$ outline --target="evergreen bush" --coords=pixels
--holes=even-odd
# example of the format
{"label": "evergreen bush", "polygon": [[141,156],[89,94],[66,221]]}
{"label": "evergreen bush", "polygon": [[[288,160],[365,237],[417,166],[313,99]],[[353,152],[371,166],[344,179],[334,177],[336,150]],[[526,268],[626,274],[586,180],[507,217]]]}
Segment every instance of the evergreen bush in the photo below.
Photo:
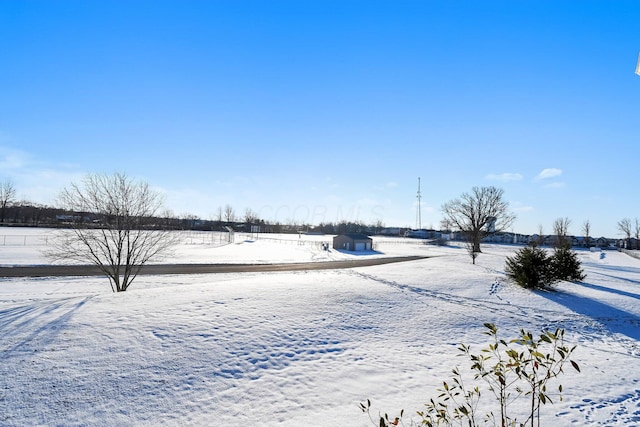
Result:
{"label": "evergreen bush", "polygon": [[535,247],[526,247],[519,251],[512,257],[506,257],[505,272],[509,278],[513,280],[519,285],[529,289],[548,289],[556,282],[565,280],[574,282],[583,280],[586,276],[581,268],[581,264],[576,253],[566,246],[558,246],[554,251],[552,255],[548,255],[547,251],[543,249]]}
{"label": "evergreen bush", "polygon": [[507,276],[521,286],[530,289],[545,289],[551,286],[555,281],[552,272],[549,257],[544,249],[536,247],[526,247],[521,250],[516,252],[515,256],[506,258],[505,272]]}
{"label": "evergreen bush", "polygon": [[557,281],[564,280],[574,282],[581,281],[586,277],[581,268],[581,264],[578,259],[577,254],[567,247],[559,247],[554,250],[554,254],[550,259],[550,268],[553,276]]}

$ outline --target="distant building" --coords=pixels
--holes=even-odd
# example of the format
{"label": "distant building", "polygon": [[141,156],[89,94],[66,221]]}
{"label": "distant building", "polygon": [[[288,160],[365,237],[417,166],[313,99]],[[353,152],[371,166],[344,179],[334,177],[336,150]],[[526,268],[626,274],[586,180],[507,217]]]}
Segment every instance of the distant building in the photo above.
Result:
{"label": "distant building", "polygon": [[347,233],[333,237],[333,249],[352,251],[368,251],[372,250],[372,239],[368,236],[364,234],[356,233]]}
{"label": "distant building", "polygon": [[404,236],[406,237],[422,239],[433,239],[438,238],[440,234],[434,230],[430,229],[419,229],[417,230],[409,230],[405,231]]}
{"label": "distant building", "polygon": [[401,236],[402,234],[402,229],[398,227],[389,227],[387,228],[383,228],[379,233],[380,235],[389,236]]}

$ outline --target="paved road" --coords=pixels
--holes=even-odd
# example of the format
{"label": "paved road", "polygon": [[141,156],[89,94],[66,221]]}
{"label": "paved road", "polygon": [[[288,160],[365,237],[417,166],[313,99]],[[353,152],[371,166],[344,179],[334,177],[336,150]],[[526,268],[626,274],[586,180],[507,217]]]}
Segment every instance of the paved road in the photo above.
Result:
{"label": "paved road", "polygon": [[[237,272],[259,272],[313,270],[340,269],[378,265],[416,260],[428,258],[427,256],[406,256],[402,257],[373,258],[353,260],[330,261],[326,262],[282,263],[268,264],[162,264],[146,265],[141,269],[140,274],[145,275],[190,274],[228,273]],[[72,276],[91,276],[104,275],[95,265],[39,265],[37,266],[22,266],[0,267],[0,277],[39,277]]]}

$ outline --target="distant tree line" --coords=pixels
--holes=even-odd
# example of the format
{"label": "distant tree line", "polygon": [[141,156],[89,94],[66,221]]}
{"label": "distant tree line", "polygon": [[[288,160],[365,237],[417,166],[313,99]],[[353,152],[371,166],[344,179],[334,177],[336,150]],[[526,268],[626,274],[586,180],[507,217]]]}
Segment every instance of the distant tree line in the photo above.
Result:
{"label": "distant tree line", "polygon": [[[356,221],[324,222],[316,225],[297,222],[290,220],[285,223],[268,221],[257,216],[241,217],[231,216],[220,219],[203,219],[196,215],[187,214],[183,215],[176,215],[169,211],[160,214],[153,222],[159,227],[174,230],[224,231],[226,227],[230,227],[237,231],[251,232],[253,226],[259,226],[260,232],[282,233],[314,232],[326,234],[360,233],[371,234],[377,234],[385,227],[378,222],[372,224]],[[64,228],[75,216],[79,216],[88,222],[93,221],[93,215],[89,212],[71,212],[65,209],[26,201],[16,201],[2,208],[0,225]]]}
{"label": "distant tree line", "polygon": [[[235,231],[250,232],[257,226],[260,232],[275,233],[291,233],[308,232],[330,234],[356,233],[377,234],[385,227],[381,221],[368,225],[360,221],[324,222],[318,225],[302,223],[289,219],[284,223],[262,219],[256,212],[248,208],[240,216],[231,205],[227,204],[223,207],[218,207],[212,218],[204,219],[189,213],[179,215],[170,210],[165,210],[157,213],[153,220],[145,223],[149,227],[173,230],[226,231],[227,227],[231,228]],[[98,228],[102,225],[94,212],[70,209],[31,202],[26,200],[17,200],[15,185],[9,181],[0,182],[0,225],[60,228],[68,228],[70,224],[80,219],[88,225]]]}
{"label": "distant tree line", "polygon": [[619,221],[617,225],[620,232],[624,235],[625,239],[625,245],[626,249],[640,249],[640,221],[637,217],[633,221],[628,218],[624,218]]}
{"label": "distant tree line", "polygon": [[[251,232],[257,226],[260,232],[273,233],[293,233],[306,232],[328,234],[361,233],[366,234],[384,234],[390,230],[379,220],[371,224],[356,220],[352,221],[322,222],[318,224],[308,224],[289,219],[284,222],[261,219],[256,212],[249,208],[239,215],[231,205],[217,207],[216,213],[208,219],[203,219],[196,215],[187,213],[179,215],[170,210],[159,212],[153,222],[156,227],[171,230],[225,231],[229,227],[236,231]],[[472,258],[481,252],[480,243],[488,236],[502,233],[511,226],[515,218],[508,210],[508,204],[503,199],[503,190],[493,187],[474,187],[470,193],[465,193],[442,206],[443,219],[441,225],[441,232],[452,232],[453,239],[462,240],[468,243]],[[66,228],[74,216],[80,216],[89,222],[94,221],[90,212],[73,212],[58,206],[50,206],[16,198],[16,187],[10,180],[0,181],[0,225]],[[537,234],[537,240],[529,243],[541,245],[548,244],[552,246],[566,245],[572,237],[569,233],[570,219],[565,217],[556,219],[552,226],[552,235],[544,236],[542,224]],[[617,243],[629,249],[640,249],[640,219],[623,218],[617,224],[617,228],[623,237]],[[591,223],[587,219],[582,225],[581,230],[583,238],[579,246],[590,247],[596,245],[596,241],[591,234]],[[397,228],[397,235],[403,236],[407,228]]]}

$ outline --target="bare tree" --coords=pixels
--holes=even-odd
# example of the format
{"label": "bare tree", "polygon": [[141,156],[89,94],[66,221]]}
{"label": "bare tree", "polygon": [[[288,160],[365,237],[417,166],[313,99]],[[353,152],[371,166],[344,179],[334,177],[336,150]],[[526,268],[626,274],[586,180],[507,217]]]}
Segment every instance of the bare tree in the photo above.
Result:
{"label": "bare tree", "polygon": [[635,246],[635,250],[639,249],[638,245],[640,244],[640,220],[636,217],[634,221],[634,228]]}
{"label": "bare tree", "polygon": [[472,262],[475,266],[476,260],[480,252],[474,250],[474,245],[472,240],[468,239],[465,243],[465,244],[467,251],[472,259]]}
{"label": "bare tree", "polygon": [[452,229],[453,228],[453,224],[450,223],[448,219],[444,218],[445,219],[441,219],[440,224],[440,230],[443,232],[449,233]]}
{"label": "bare tree", "polygon": [[249,225],[257,223],[260,219],[257,213],[255,212],[250,208],[246,208],[245,211],[244,216],[244,220],[247,225]]}
{"label": "bare tree", "polygon": [[544,234],[544,229],[542,224],[539,224],[538,229],[538,240],[537,244],[540,246],[542,246],[543,245],[545,241]]}
{"label": "bare tree", "polygon": [[16,194],[15,186],[9,179],[0,183],[0,224],[4,223],[5,219],[6,208],[13,202]]}
{"label": "bare tree", "polygon": [[481,253],[480,244],[484,236],[502,231],[510,227],[515,219],[515,215],[508,210],[508,202],[503,200],[503,190],[495,187],[473,187],[471,193],[465,193],[459,198],[445,203],[441,208],[446,221],[458,230],[466,234],[472,246],[471,253]]}
{"label": "bare tree", "polygon": [[224,218],[226,222],[231,222],[235,221],[235,212],[232,206],[228,204],[227,204],[224,209]]}
{"label": "bare tree", "polygon": [[565,217],[563,218],[558,218],[554,221],[553,226],[553,231],[556,237],[556,247],[571,247],[568,237],[568,229],[571,222],[569,218]]}
{"label": "bare tree", "polygon": [[74,261],[94,264],[108,277],[113,291],[118,292],[126,291],[146,263],[170,253],[172,247],[176,242],[176,234],[158,227],[156,215],[160,212],[162,200],[159,194],[151,190],[147,183],[134,181],[124,174],[117,173],[110,176],[97,174],[85,177],[81,184],[72,183],[68,188],[63,189],[59,196],[59,204],[72,213],[73,221],[70,229],[62,230],[62,236],[53,243],[45,253],[53,261]]}
{"label": "bare tree", "polygon": [[582,230],[584,235],[584,242],[586,247],[588,248],[591,246],[590,243],[590,235],[591,225],[589,220],[586,220],[583,224]]}
{"label": "bare tree", "polygon": [[617,225],[619,230],[625,235],[627,248],[630,249],[631,238],[632,232],[632,223],[630,219],[628,218],[623,218],[623,219],[619,221]]}
{"label": "bare tree", "polygon": [[200,219],[197,215],[189,213],[185,213],[181,215],[181,216],[183,227],[184,227],[191,230],[195,229],[198,225],[200,221]]}
{"label": "bare tree", "polygon": [[162,220],[165,229],[171,229],[176,228],[176,216],[174,212],[170,209],[167,208],[162,210],[159,215]]}

